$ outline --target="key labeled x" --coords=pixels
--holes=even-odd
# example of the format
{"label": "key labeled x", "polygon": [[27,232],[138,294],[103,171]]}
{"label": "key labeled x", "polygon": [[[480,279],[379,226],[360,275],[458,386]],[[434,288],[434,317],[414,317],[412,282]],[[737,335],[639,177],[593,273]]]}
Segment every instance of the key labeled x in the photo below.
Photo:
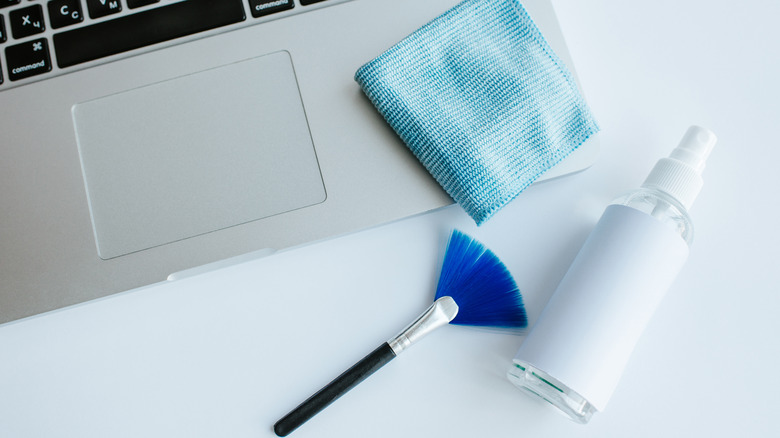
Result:
{"label": "key labeled x", "polygon": [[9,16],[13,38],[17,39],[40,33],[44,31],[45,27],[43,19],[43,14],[41,5],[30,6],[9,12]]}

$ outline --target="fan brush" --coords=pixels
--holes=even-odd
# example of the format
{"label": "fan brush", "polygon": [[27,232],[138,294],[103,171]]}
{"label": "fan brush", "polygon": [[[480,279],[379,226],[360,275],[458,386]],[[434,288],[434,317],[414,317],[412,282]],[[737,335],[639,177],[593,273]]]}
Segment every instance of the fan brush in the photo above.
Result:
{"label": "fan brush", "polygon": [[449,323],[461,325],[507,329],[520,329],[526,327],[527,319],[519,289],[508,270],[493,252],[463,233],[454,230],[449,239],[433,304],[418,318],[399,334],[379,347],[305,401],[275,424],[274,431],[279,436],[286,436],[387,363],[418,340],[435,329]]}

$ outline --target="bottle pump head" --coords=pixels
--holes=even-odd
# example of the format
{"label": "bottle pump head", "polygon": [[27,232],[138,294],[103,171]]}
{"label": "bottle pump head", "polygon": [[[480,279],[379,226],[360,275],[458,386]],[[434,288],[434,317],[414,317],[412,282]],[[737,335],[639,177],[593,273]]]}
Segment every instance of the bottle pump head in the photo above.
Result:
{"label": "bottle pump head", "polygon": [[701,175],[707,159],[717,140],[714,133],[704,128],[697,126],[690,126],[686,132],[679,144],[672,152],[669,157],[659,160],[641,187],[660,190],[677,199],[688,210],[702,188],[703,182]]}

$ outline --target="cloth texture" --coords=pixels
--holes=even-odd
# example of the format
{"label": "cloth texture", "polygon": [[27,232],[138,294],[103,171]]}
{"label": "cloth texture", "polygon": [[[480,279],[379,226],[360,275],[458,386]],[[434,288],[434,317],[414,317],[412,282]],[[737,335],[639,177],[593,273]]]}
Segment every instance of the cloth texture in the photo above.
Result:
{"label": "cloth texture", "polygon": [[354,78],[380,113],[432,175],[449,194],[478,224],[482,224],[546,171],[568,155],[599,129],[570,72],[550,47],[522,5],[515,0],[467,0],[427,24],[360,68]]}

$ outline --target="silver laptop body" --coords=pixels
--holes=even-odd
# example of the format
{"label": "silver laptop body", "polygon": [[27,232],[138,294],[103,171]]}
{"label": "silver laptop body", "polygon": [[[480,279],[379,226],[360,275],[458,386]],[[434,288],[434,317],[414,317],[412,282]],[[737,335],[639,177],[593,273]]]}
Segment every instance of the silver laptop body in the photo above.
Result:
{"label": "silver laptop body", "polygon": [[[213,1],[85,0],[26,1],[2,3],[0,107],[0,323],[10,321],[164,280],[173,274],[227,259],[281,249],[361,229],[438,208],[452,202],[374,110],[352,78],[357,68],[455,4],[458,0],[354,0],[296,1],[230,0]],[[523,2],[558,54],[572,66],[549,0]],[[594,138],[544,176],[544,180],[584,169],[595,161],[598,141]]]}

